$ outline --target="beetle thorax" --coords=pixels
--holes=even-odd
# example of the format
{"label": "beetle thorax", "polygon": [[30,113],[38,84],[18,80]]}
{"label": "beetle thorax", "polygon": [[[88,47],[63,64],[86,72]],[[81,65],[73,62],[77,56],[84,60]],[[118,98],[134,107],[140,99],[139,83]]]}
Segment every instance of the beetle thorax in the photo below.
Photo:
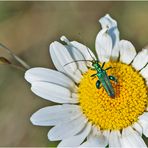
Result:
{"label": "beetle thorax", "polygon": [[100,71],[101,69],[100,65],[98,63],[94,63],[93,66],[97,71]]}

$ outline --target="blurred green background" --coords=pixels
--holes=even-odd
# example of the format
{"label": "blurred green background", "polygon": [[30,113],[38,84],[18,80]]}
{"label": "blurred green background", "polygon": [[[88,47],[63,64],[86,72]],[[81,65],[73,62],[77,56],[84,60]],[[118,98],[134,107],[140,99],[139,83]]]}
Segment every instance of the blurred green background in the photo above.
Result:
{"label": "blurred green background", "polygon": [[[55,40],[59,40],[60,36],[65,35],[72,40],[77,40],[88,45],[94,51],[94,44],[96,35],[100,28],[98,21],[98,19],[108,13],[117,20],[121,35],[121,38],[129,40],[133,43],[138,51],[140,50],[148,44],[148,2],[113,2],[108,2],[0,2],[0,42],[11,48],[14,52],[28,63],[32,67],[41,66],[43,67],[54,68],[48,52],[48,47],[51,42]],[[36,96],[30,91],[30,86],[24,79],[24,72],[5,65],[0,65],[0,146],[56,146],[57,143],[49,142],[47,138],[47,133],[50,128],[48,127],[41,127],[33,126],[30,122],[30,115],[40,108],[53,104],[52,103]],[[4,56],[13,62],[16,62],[2,49],[0,49],[0,56]],[[144,140],[148,142],[148,139]]]}

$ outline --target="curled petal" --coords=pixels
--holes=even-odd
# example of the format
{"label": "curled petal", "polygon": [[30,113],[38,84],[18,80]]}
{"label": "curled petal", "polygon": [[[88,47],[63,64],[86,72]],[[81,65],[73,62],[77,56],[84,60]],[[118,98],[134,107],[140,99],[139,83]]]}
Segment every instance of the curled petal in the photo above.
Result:
{"label": "curled petal", "polygon": [[121,42],[118,42],[114,47],[112,50],[111,56],[111,60],[114,61],[118,61],[119,55],[119,47],[120,49],[119,44]]}
{"label": "curled petal", "polygon": [[95,47],[96,45],[96,51],[99,59],[101,63],[106,62],[108,62],[110,58],[112,50],[112,40],[108,33],[106,28],[104,29],[102,29],[98,34],[96,38]]}
{"label": "curled petal", "polygon": [[102,28],[108,28],[108,33],[112,39],[112,43],[113,47],[119,42],[119,31],[117,27],[117,22],[112,18],[111,18],[109,14],[106,14],[106,15],[99,20],[99,21],[101,24]]}
{"label": "curled petal", "polygon": [[118,44],[120,39],[119,36],[119,31],[118,29],[116,20],[115,20],[112,18],[111,17],[109,14],[107,14],[98,21],[101,23],[101,27],[104,29],[107,28],[108,30],[107,32],[110,37],[111,37],[112,41],[112,49],[111,56],[111,60],[116,61],[117,61],[117,60],[119,56],[119,51]]}

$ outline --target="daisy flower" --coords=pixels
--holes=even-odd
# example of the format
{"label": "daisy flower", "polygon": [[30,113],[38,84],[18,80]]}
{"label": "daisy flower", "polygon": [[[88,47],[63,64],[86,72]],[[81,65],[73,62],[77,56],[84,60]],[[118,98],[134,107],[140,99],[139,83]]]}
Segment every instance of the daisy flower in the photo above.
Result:
{"label": "daisy flower", "polygon": [[[29,69],[25,74],[25,78],[31,85],[31,90],[37,95],[47,100],[58,103],[59,105],[48,106],[40,109],[31,116],[31,121],[34,125],[43,126],[53,126],[48,133],[48,139],[51,141],[60,141],[58,147],[122,147],[127,148],[134,147],[147,147],[142,138],[142,134],[148,137],[148,83],[148,49],[143,49],[137,54],[135,49],[131,42],[124,40],[120,40],[117,22],[107,14],[98,21],[101,23],[101,30],[97,35],[95,43],[97,56],[96,58],[93,53],[88,47],[76,41],[70,41],[64,36],[61,37],[61,41],[65,42],[65,44],[55,41],[50,44],[49,50],[53,63],[58,71],[50,69],[37,67]],[[112,75],[116,77],[118,81],[117,84],[112,81],[111,82],[115,92],[115,97],[114,99],[110,97],[102,86],[98,89],[96,86],[97,77],[92,78],[91,75],[97,72],[92,69],[91,62],[86,60],[98,59],[100,65],[105,62],[104,70],[110,66],[114,67],[106,71],[108,76]]]}

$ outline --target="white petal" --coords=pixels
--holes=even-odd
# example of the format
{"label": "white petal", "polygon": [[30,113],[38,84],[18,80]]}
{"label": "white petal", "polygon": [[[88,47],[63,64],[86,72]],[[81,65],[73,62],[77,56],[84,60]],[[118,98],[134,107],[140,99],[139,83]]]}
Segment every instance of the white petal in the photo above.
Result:
{"label": "white petal", "polygon": [[105,28],[106,29],[102,29],[98,34],[96,38],[96,40],[95,45],[97,54],[100,61],[100,62],[104,63],[102,62],[105,62],[109,61],[111,55],[112,47],[112,40],[108,33],[107,34],[107,29]]}
{"label": "white petal", "polygon": [[74,81],[69,78],[64,74],[60,72],[53,70],[45,68],[32,68],[28,70],[27,70],[25,74],[25,78],[28,82],[32,83],[36,81],[41,81],[48,82],[56,84],[63,86],[72,90],[75,90],[76,88]]}
{"label": "white petal", "polygon": [[49,47],[49,49],[50,55],[54,65],[58,71],[65,73],[66,73],[64,69],[62,64],[61,63],[57,58],[57,56],[54,51],[54,47],[52,42]]}
{"label": "white petal", "polygon": [[145,147],[146,148],[147,147],[142,138],[139,134],[130,127],[128,127],[124,129],[123,128],[121,141],[122,147],[126,147],[124,148],[129,147],[130,147],[133,148],[131,147],[136,148],[134,147],[140,148],[144,148]]}
{"label": "white petal", "polygon": [[109,14],[106,14],[106,15],[99,20],[99,21],[101,24],[102,28],[108,28],[108,33],[111,37],[112,38],[113,48],[119,41],[119,31],[117,27],[117,22],[112,18],[111,18]]}
{"label": "white petal", "polygon": [[94,136],[102,134],[98,126],[97,128],[94,124],[92,128],[92,133]]}
{"label": "white petal", "polygon": [[119,41],[114,47],[112,50],[111,59],[113,61],[118,61],[119,55]]}
{"label": "white petal", "polygon": [[109,147],[115,148],[116,147],[121,147],[121,141],[120,143],[121,135],[119,131],[111,131],[110,135],[109,136]]}
{"label": "white petal", "polygon": [[[77,67],[76,63],[72,63],[65,66],[64,65],[72,61],[74,61],[71,56],[69,52],[68,51],[65,46],[60,43],[55,41],[56,42],[53,42],[50,46],[50,52],[52,60],[56,68],[60,71],[64,72],[68,75],[75,80],[75,82],[79,83],[80,80],[82,76],[80,72]],[[58,63],[55,62],[58,61]]]}
{"label": "white petal", "polygon": [[76,103],[79,101],[76,98],[72,98],[72,95],[70,91],[66,88],[55,84],[44,82],[33,82],[32,85],[31,90],[37,95],[43,98],[54,102],[61,103]]}
{"label": "white petal", "polygon": [[148,137],[148,112],[143,113],[140,117],[139,115],[139,121],[138,122],[142,127],[142,131],[145,136]]}
{"label": "white petal", "polygon": [[107,140],[107,145],[109,142],[110,130],[107,130],[103,131],[103,133],[104,137],[105,136]]}
{"label": "white petal", "polygon": [[54,127],[49,131],[48,135],[48,139],[52,141],[62,140],[62,139],[70,137],[75,135],[81,131],[84,127],[86,125],[87,119],[86,121],[85,117],[81,116],[80,117],[71,121],[65,123],[59,124]]}
{"label": "white petal", "polygon": [[139,120],[138,122],[142,127],[142,131],[145,136],[148,137],[148,122],[144,120]]}
{"label": "white petal", "polygon": [[84,72],[88,71],[88,69],[86,65],[88,64],[84,61],[78,61],[80,60],[85,60],[85,59],[78,49],[73,46],[74,45],[68,45],[70,46],[66,46],[66,47],[74,60],[75,61],[77,61],[76,63],[78,67],[78,68],[82,73],[86,73]]}
{"label": "white petal", "polygon": [[96,59],[96,58],[92,51],[86,46],[76,41],[72,41],[71,44],[75,47],[81,52],[85,59],[86,60],[91,60]]}
{"label": "white petal", "polygon": [[[68,49],[68,50],[71,56],[74,60],[78,67],[81,72],[84,73],[87,71],[88,71],[86,64],[86,62],[82,60],[86,60],[85,59],[83,55],[80,51],[81,50],[77,49],[74,45],[73,47],[73,43],[72,45],[71,42],[64,36],[63,36],[60,38],[62,42],[63,40],[67,45],[64,46]],[[80,61],[81,60],[83,61]]]}
{"label": "white petal", "polygon": [[141,137],[142,135],[142,129],[141,125],[136,122],[131,126],[140,134]]}
{"label": "white petal", "polygon": [[121,40],[119,43],[120,57],[120,61],[127,64],[130,64],[136,55],[136,51],[134,47],[131,42],[125,40]]}
{"label": "white petal", "polygon": [[135,69],[137,70],[141,70],[148,62],[148,49],[143,49],[142,51],[138,53],[134,60],[132,64]]}
{"label": "white petal", "polygon": [[92,134],[90,134],[90,135],[87,140],[87,141],[83,143],[80,147],[97,147],[95,148],[100,147],[98,148],[102,147],[106,148],[104,147],[107,146],[107,141],[106,137],[101,134],[102,135],[95,135],[95,136]]}
{"label": "white petal", "polygon": [[83,130],[83,131],[74,136],[64,139],[59,143],[58,147],[77,147],[78,146],[83,142],[90,132],[91,128],[91,124],[89,122],[87,125]]}
{"label": "white petal", "polygon": [[70,121],[79,116],[82,114],[79,108],[79,106],[75,105],[71,105],[66,104],[62,105],[57,105],[53,106],[45,107],[41,109],[40,109],[32,115],[30,121],[31,119],[31,121],[34,125],[47,126],[56,125],[61,123],[64,122]]}
{"label": "white petal", "polygon": [[144,120],[148,122],[148,112],[144,112],[141,116],[137,117],[140,119],[138,120]]}
{"label": "white petal", "polygon": [[147,63],[146,67],[143,68],[140,72],[141,75],[146,79],[148,79],[148,65]]}
{"label": "white petal", "polygon": [[[91,61],[95,59],[96,61],[96,58],[92,51],[86,46],[76,41],[72,41],[71,44],[81,52],[84,57],[85,60],[90,60]],[[88,67],[91,67],[92,65],[92,63],[88,61],[86,62]]]}
{"label": "white petal", "polygon": [[[69,62],[73,61],[73,60],[69,53],[65,47],[65,46],[60,43],[56,41],[52,43],[51,43],[50,47],[51,46],[50,50],[51,54],[53,51],[57,57],[55,58],[57,59],[53,59],[53,63],[54,61],[54,60],[58,59],[60,62],[62,66],[63,64],[63,66]],[[68,66],[69,68],[69,70],[73,71],[77,70],[77,67],[75,63],[73,63]],[[51,55],[52,57],[52,54]]]}
{"label": "white petal", "polygon": [[117,22],[113,19],[111,18],[109,14],[106,14],[106,15],[99,20],[99,21],[101,24],[102,28],[108,28],[108,31],[107,32],[110,37],[111,37],[112,41],[112,49],[113,47],[111,55],[111,60],[116,61],[117,61],[117,60],[119,56],[119,50],[118,46],[119,40],[119,31],[117,27]]}

